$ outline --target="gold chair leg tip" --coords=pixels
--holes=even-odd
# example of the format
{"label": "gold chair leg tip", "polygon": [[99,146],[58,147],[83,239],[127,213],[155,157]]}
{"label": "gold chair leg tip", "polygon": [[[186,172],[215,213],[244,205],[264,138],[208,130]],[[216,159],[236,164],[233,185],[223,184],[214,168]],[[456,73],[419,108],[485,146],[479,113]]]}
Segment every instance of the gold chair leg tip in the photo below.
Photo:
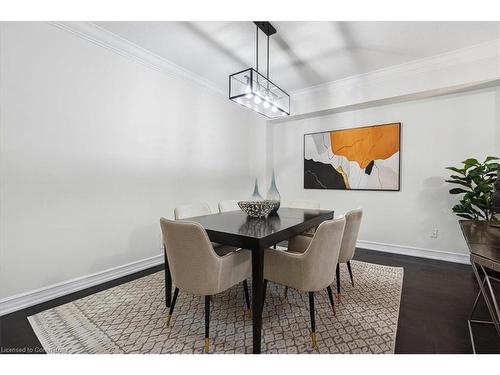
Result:
{"label": "gold chair leg tip", "polygon": [[204,347],[204,352],[207,353],[209,352],[209,338],[205,338]]}
{"label": "gold chair leg tip", "polygon": [[315,332],[311,332],[311,342],[312,348],[316,348],[317,346],[316,336]]}
{"label": "gold chair leg tip", "polygon": [[171,315],[168,315],[165,320],[166,321],[166,325],[169,326],[170,326],[171,319]]}
{"label": "gold chair leg tip", "polygon": [[252,309],[251,308],[247,310],[248,314],[249,317],[252,318]]}
{"label": "gold chair leg tip", "polygon": [[333,315],[336,316],[336,310],[337,309],[333,308],[332,307]]}

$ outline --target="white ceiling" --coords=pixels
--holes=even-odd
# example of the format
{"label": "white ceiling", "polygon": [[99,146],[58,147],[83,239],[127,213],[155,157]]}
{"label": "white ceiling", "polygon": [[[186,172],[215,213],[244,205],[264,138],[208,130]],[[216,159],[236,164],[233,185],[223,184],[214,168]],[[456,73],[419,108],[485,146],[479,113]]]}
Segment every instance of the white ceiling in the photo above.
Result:
{"label": "white ceiling", "polygon": [[[271,22],[278,32],[270,38],[270,79],[286,91],[292,91],[391,66],[500,38],[500,22]],[[255,65],[255,25],[251,22],[94,22],[99,26],[132,42],[211,82],[222,91],[226,91],[230,74]],[[260,71],[265,70],[265,37],[261,32],[260,43]]]}

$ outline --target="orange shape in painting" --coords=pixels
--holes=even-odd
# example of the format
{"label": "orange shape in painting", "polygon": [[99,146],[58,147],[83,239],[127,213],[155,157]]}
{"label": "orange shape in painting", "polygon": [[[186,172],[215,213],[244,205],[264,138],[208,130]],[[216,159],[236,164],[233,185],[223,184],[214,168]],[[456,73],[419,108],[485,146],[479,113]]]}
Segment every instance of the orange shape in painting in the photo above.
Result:
{"label": "orange shape in painting", "polygon": [[399,123],[394,124],[390,124],[378,126],[342,130],[330,132],[330,137],[332,150],[335,155],[341,155],[347,158],[348,160],[357,162],[364,170],[372,160],[381,159],[386,159],[399,151]]}

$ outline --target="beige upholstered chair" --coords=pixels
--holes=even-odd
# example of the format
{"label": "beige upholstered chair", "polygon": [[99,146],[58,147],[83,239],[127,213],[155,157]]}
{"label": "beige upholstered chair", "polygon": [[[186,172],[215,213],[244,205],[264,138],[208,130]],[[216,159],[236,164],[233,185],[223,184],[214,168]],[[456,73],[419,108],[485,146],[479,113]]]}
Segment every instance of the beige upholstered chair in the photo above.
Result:
{"label": "beige upholstered chair", "polygon": [[[312,201],[304,200],[294,200],[288,202],[287,207],[291,208],[312,209],[320,209],[320,204],[321,203]],[[315,230],[317,228],[311,228],[300,234],[306,236],[307,236],[311,238],[314,236]],[[288,288],[286,285],[285,287],[285,299],[287,296],[288,292]],[[292,239],[288,241],[290,242]]]}
{"label": "beige upholstered chair", "polygon": [[219,208],[219,212],[235,211],[239,211],[240,209],[237,202],[239,201],[235,200],[224,200],[220,202],[219,202],[218,206]]}
{"label": "beige upholstered chair", "polygon": [[[345,230],[343,235],[341,248],[336,269],[337,297],[340,301],[341,292],[340,269],[340,263],[346,263],[351,280],[351,284],[354,286],[353,274],[350,262],[354,256],[358,234],[362,217],[362,208],[358,208],[347,212],[344,216],[346,220]],[[307,247],[311,240],[310,237],[304,235],[294,236],[293,241],[289,241],[289,249],[298,252],[303,252]]]}
{"label": "beige upholstered chair", "polygon": [[353,274],[350,262],[354,256],[358,236],[363,212],[361,208],[357,208],[348,212],[344,215],[346,222],[338,263],[336,270],[337,290],[337,298],[340,299],[341,293],[340,270],[340,263],[346,263],[350,277],[352,286],[354,286]]}
{"label": "beige upholstered chair", "polygon": [[[210,208],[207,203],[198,202],[200,203],[188,204],[179,206],[174,209],[174,218],[177,220],[185,219],[198,216],[208,215],[212,213]],[[213,247],[215,248],[218,255],[224,255],[232,251],[238,250],[238,248],[220,244],[215,242],[212,242]]]}
{"label": "beige upholstered chair", "polygon": [[176,220],[184,219],[192,217],[207,215],[211,214],[211,209],[207,203],[198,202],[200,203],[188,204],[179,206],[174,209],[174,216]]}
{"label": "beige upholstered chair", "polygon": [[220,256],[215,251],[204,228],[199,223],[186,221],[175,221],[161,218],[160,223],[162,231],[164,244],[167,250],[167,256],[173,283],[175,287],[174,293],[166,323],[169,325],[179,291],[195,295],[205,296],[205,353],[209,348],[209,328],[210,296],[220,293],[241,282],[244,288],[247,308],[250,309],[248,290],[246,279],[251,277],[251,254],[247,251],[239,251]]}
{"label": "beige upholstered chair", "polygon": [[[264,294],[268,280],[309,293],[309,299],[311,323],[311,338],[312,346],[316,347],[314,300],[314,293],[323,289],[327,289],[333,312],[335,314],[334,302],[331,288],[334,278],[333,272],[336,268],[345,225],[345,217],[334,220],[328,220],[320,224],[315,233],[313,238],[309,240],[306,249],[301,248],[304,243],[296,243],[293,239],[290,243],[289,251],[284,251],[268,249],[264,252],[265,259],[264,264],[264,275],[265,281]],[[296,244],[300,252],[294,252]]]}

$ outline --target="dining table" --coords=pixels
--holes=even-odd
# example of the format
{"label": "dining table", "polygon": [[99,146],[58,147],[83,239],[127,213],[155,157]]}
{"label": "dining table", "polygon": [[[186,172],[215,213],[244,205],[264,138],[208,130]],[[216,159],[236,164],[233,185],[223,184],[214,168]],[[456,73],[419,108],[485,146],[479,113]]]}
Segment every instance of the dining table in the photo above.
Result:
{"label": "dining table", "polygon": [[[277,212],[258,218],[250,217],[241,210],[224,212],[188,218],[183,220],[197,222],[204,227],[211,241],[222,244],[250,250],[252,259],[252,295],[253,353],[258,355],[261,351],[262,313],[264,293],[264,256],[266,249],[291,238],[319,225],[324,221],[334,218],[334,210],[287,208],[282,206]],[[170,307],[172,290],[172,281],[167,256],[167,250],[164,246],[165,292],[165,305]]]}

